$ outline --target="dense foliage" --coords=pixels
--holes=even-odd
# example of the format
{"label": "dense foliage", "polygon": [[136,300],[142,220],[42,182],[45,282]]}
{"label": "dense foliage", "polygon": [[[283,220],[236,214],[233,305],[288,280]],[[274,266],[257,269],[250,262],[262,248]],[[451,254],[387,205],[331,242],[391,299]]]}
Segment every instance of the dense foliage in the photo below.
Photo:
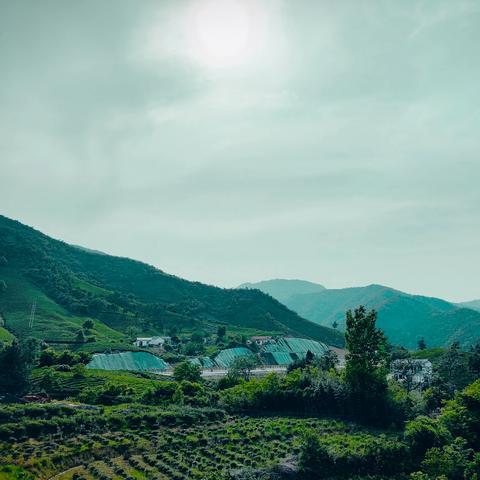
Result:
{"label": "dense foliage", "polygon": [[[271,297],[257,290],[228,290],[188,281],[165,273],[151,266],[130,259],[115,257],[72,246],[52,239],[29,227],[0,216],[0,250],[7,263],[1,267],[0,279],[6,282],[6,291],[0,295],[9,295],[9,277],[19,275],[71,313],[83,317],[91,317],[116,330],[125,331],[130,326],[138,327],[141,331],[159,333],[170,326],[183,327],[193,329],[206,328],[214,331],[221,324],[280,333],[287,333],[310,337],[333,344],[342,344],[342,336],[333,330],[317,325],[302,318]],[[20,325],[8,317],[22,307],[24,312],[29,307],[12,301],[3,304],[9,309],[3,312],[11,329],[17,333],[25,333],[26,324]],[[71,339],[80,343],[88,340],[88,333],[83,337],[78,328],[71,334]]]}

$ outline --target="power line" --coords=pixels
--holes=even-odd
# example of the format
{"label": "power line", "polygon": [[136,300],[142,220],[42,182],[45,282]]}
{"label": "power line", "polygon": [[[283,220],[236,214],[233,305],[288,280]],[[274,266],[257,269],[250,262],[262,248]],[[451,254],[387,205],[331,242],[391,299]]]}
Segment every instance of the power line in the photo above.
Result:
{"label": "power line", "polygon": [[32,329],[33,327],[35,317],[36,307],[37,302],[36,297],[33,301],[31,309],[30,317],[29,322],[29,328]]}

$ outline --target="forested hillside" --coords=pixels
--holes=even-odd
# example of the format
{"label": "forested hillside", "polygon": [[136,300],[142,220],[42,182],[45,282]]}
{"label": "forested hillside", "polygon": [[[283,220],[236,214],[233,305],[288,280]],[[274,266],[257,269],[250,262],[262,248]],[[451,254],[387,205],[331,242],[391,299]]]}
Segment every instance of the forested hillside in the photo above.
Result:
{"label": "forested hillside", "polygon": [[[0,309],[6,329],[18,335],[30,334],[43,338],[72,338],[86,318],[93,319],[96,338],[120,338],[128,327],[135,326],[142,332],[159,333],[172,326],[189,329],[216,329],[218,324],[269,332],[288,333],[312,338],[336,345],[342,344],[342,336],[333,330],[305,320],[274,299],[256,290],[228,290],[188,281],[166,273],[149,265],[126,258],[115,257],[70,245],[53,239],[16,221],[0,216]],[[36,302],[35,321],[30,325],[30,309]]]}
{"label": "forested hillside", "polygon": [[474,301],[465,302],[458,304],[461,307],[473,309],[479,311],[480,311],[480,300],[472,300]]}
{"label": "forested hillside", "polygon": [[371,286],[340,289],[326,289],[313,293],[296,294],[285,299],[285,304],[301,316],[324,326],[330,326],[336,322],[341,331],[344,327],[345,310],[354,308],[358,305],[363,305],[378,310],[378,324],[385,332],[390,342],[407,347],[414,348],[420,338],[427,338],[430,346],[446,346],[457,340],[464,346],[474,344],[480,335],[480,312],[436,298],[408,294],[397,290],[379,285],[369,285]]}

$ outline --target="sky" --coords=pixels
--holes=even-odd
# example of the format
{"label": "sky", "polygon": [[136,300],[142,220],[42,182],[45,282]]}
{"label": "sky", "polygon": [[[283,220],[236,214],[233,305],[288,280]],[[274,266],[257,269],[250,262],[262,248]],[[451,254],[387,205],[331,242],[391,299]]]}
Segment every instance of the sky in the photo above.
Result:
{"label": "sky", "polygon": [[145,261],[178,276],[226,287],[272,278],[301,278],[337,288],[378,283],[409,292],[462,301],[480,297],[480,2],[476,0],[381,0],[177,0],[173,1],[123,0],[0,0],[0,212],[67,242]]}

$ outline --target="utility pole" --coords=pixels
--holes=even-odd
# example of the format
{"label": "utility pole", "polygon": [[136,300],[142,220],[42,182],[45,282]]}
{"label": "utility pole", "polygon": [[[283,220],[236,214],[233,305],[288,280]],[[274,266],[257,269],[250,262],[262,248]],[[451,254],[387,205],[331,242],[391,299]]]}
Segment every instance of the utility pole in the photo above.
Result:
{"label": "utility pole", "polygon": [[29,328],[32,330],[35,317],[36,307],[37,302],[36,297],[33,301],[31,309],[30,317],[29,322]]}

